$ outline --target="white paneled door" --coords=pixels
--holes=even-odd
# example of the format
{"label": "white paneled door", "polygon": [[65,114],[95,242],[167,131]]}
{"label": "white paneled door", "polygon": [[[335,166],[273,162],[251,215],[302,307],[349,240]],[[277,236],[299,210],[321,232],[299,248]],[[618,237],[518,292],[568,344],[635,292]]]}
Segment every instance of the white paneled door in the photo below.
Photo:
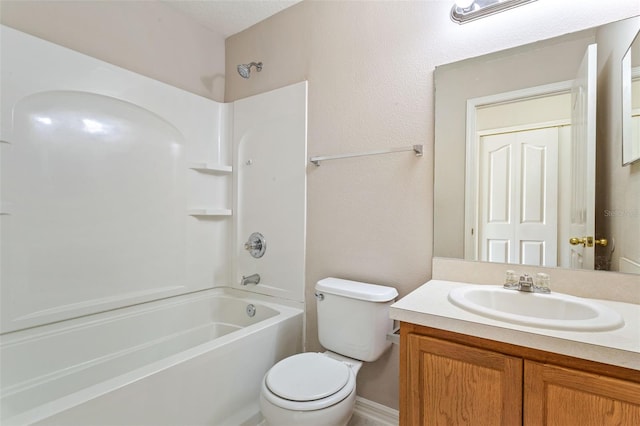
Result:
{"label": "white paneled door", "polygon": [[[595,237],[595,154],[596,132],[596,109],[597,47],[594,43],[588,47],[577,74],[572,90],[572,116],[571,173],[570,232],[572,237],[584,240]],[[594,247],[585,247],[585,244],[570,245],[570,267],[578,269],[594,269]]]}
{"label": "white paneled door", "polygon": [[557,215],[558,189],[558,159],[559,131],[557,127],[485,135],[480,138],[480,186],[479,201],[480,205],[479,238],[479,259],[485,261],[550,266],[557,265],[557,239],[558,219]]}

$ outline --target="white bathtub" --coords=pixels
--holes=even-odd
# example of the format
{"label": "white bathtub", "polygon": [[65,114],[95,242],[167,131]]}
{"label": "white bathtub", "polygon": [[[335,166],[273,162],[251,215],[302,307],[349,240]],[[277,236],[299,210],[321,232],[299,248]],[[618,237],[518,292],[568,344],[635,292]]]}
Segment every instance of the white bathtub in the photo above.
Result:
{"label": "white bathtub", "polygon": [[[268,369],[280,359],[302,351],[303,312],[299,304],[289,306],[272,302],[276,299],[231,289],[213,289],[4,335],[0,339],[0,424],[5,425],[40,424],[80,425],[228,425],[255,424],[259,418],[258,402],[261,379]],[[246,312],[248,304],[256,306],[255,315],[251,318]]]}

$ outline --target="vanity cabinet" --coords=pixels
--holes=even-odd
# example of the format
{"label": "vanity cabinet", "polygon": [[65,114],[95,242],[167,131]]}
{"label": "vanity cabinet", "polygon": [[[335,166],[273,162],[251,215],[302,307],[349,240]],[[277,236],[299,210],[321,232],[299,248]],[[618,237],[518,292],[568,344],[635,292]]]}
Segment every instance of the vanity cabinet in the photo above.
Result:
{"label": "vanity cabinet", "polygon": [[567,426],[640,425],[640,372],[518,346],[406,323],[401,323],[400,425],[434,425],[522,425],[529,426],[550,425]]}
{"label": "vanity cabinet", "polygon": [[578,425],[582,426],[593,425],[640,425],[640,384],[566,368],[529,361],[525,361],[524,370],[524,425]]}
{"label": "vanity cabinet", "polygon": [[501,354],[496,352],[470,347],[455,343],[418,334],[409,334],[404,343],[407,347],[408,363],[406,372],[407,402],[403,424],[410,425],[460,425],[467,424],[490,425],[513,425],[521,423],[522,415],[522,359]]}

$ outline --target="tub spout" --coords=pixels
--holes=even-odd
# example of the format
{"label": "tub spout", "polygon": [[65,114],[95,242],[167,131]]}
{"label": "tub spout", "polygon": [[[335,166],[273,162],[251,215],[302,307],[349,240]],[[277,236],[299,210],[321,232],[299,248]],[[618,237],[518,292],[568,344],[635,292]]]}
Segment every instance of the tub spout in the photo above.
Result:
{"label": "tub spout", "polygon": [[255,284],[256,286],[260,281],[260,275],[258,274],[251,274],[253,275],[246,276],[242,275],[241,285]]}

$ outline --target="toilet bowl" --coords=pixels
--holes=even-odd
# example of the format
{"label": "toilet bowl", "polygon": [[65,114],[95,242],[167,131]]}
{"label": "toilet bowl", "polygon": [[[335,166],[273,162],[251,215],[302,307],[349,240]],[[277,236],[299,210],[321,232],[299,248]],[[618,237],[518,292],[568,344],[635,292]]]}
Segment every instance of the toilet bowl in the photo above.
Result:
{"label": "toilet bowl", "polygon": [[323,353],[303,353],[292,356],[279,362],[264,376],[260,399],[261,411],[268,425],[275,426],[303,425],[308,426],[339,426],[346,425],[351,417],[355,403],[356,391],[356,376],[362,363],[330,352]]}
{"label": "toilet bowl", "polygon": [[347,424],[353,412],[356,395],[356,376],[363,362],[377,360],[389,346],[386,335],[392,328],[392,322],[389,318],[388,309],[398,293],[395,288],[327,277],[316,284],[318,327],[318,337],[321,345],[329,351],[322,353],[303,353],[291,356],[275,364],[264,376],[260,398],[260,408],[267,425],[274,426],[342,426]]}

